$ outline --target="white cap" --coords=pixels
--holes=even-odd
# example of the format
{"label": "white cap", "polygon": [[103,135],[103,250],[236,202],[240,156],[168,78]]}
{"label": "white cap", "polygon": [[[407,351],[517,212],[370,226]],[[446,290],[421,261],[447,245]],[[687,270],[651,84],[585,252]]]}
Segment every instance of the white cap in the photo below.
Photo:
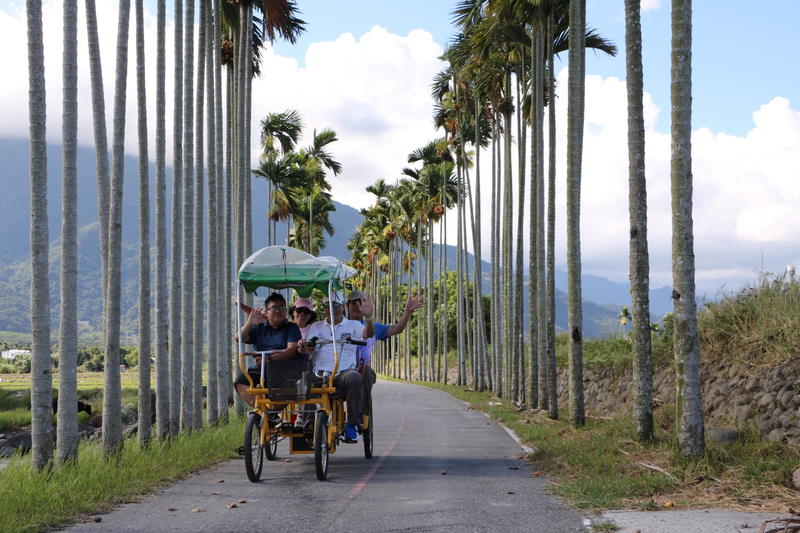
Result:
{"label": "white cap", "polygon": [[[339,291],[335,290],[331,292],[332,299],[334,303],[344,303],[344,299],[343,294]],[[327,295],[323,298],[323,304],[327,305],[329,303],[329,299]]]}

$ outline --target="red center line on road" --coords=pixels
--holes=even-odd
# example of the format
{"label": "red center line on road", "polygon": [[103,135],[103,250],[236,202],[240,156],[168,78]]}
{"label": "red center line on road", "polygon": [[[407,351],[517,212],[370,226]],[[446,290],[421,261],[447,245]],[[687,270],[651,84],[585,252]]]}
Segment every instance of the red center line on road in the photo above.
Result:
{"label": "red center line on road", "polygon": [[405,411],[403,410],[401,414],[401,418],[400,425],[393,441],[387,446],[374,466],[370,470],[351,490],[347,495],[347,499],[351,500],[360,493],[370,480],[377,472],[386,458],[391,452],[397,443],[404,429],[404,423]]}

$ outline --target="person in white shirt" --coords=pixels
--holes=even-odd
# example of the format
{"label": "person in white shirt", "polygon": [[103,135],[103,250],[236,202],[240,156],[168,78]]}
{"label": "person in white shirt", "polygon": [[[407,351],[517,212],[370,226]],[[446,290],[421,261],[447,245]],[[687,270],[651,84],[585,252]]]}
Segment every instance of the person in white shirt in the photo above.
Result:
{"label": "person in white shirt", "polygon": [[[334,336],[337,342],[348,336],[354,340],[363,340],[374,336],[374,328],[372,315],[373,305],[368,300],[363,304],[361,309],[366,324],[344,318],[344,298],[340,291],[333,291],[332,298],[333,316],[331,316],[331,304],[327,296],[323,300],[325,317],[325,321],[316,322],[310,326],[305,338],[297,344],[301,352],[307,353],[311,350],[306,341],[315,337],[321,340],[333,340],[331,333],[331,322],[334,326]],[[357,346],[348,343],[338,344],[339,352],[339,367],[332,385],[345,391],[347,407],[347,421],[345,427],[345,442],[358,442],[358,428],[361,424],[361,409],[363,398],[363,388],[362,377],[356,369],[357,357],[356,352]],[[335,364],[334,351],[336,346],[332,343],[321,346],[314,354],[312,365],[314,369],[320,372],[332,372]]]}

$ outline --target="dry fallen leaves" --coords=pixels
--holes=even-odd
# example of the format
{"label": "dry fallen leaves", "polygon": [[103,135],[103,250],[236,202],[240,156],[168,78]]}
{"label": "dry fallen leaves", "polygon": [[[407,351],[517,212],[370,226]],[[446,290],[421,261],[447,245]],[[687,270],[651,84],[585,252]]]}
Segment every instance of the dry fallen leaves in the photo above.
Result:
{"label": "dry fallen leaves", "polygon": [[447,471],[446,470],[442,470],[441,473],[442,475],[446,475],[447,473]]}
{"label": "dry fallen leaves", "polygon": [[538,477],[539,475],[540,477],[540,472],[536,471],[535,473],[534,471],[534,476]]}
{"label": "dry fallen leaves", "polygon": [[519,468],[516,466],[510,466],[509,469],[512,470],[516,470]]}
{"label": "dry fallen leaves", "polygon": [[103,521],[101,520],[103,519],[99,516],[94,516],[92,519],[95,523]]}
{"label": "dry fallen leaves", "polygon": [[287,463],[291,462],[291,459],[285,459],[286,464]]}
{"label": "dry fallen leaves", "polygon": [[172,507],[171,507],[167,509],[169,510],[167,511],[173,512],[177,510],[176,508]]}
{"label": "dry fallen leaves", "polygon": [[236,503],[231,503],[227,504],[227,509],[236,508],[238,507]]}
{"label": "dry fallen leaves", "polygon": [[206,509],[201,507],[198,507],[198,508],[191,509],[193,513],[197,513],[206,512]]}
{"label": "dry fallen leaves", "polygon": [[516,494],[512,491],[507,491],[507,494],[514,495],[512,494]]}
{"label": "dry fallen leaves", "polygon": [[212,495],[219,495],[220,493],[218,490],[217,492],[213,492]]}
{"label": "dry fallen leaves", "polygon": [[238,503],[242,504],[246,503],[246,500],[242,499],[240,499],[239,498]]}
{"label": "dry fallen leaves", "polygon": [[218,478],[217,483],[224,483],[224,479],[219,479]]}

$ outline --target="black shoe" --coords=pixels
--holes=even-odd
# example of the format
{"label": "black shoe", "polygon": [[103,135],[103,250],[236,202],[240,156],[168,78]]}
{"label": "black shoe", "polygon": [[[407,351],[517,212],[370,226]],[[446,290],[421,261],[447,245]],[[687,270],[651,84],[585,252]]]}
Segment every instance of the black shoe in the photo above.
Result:
{"label": "black shoe", "polygon": [[279,415],[275,414],[271,415],[267,415],[267,417],[268,427],[271,429],[275,427],[281,423],[281,419]]}
{"label": "black shoe", "polygon": [[311,420],[307,420],[303,426],[303,430],[304,434],[313,434],[314,430],[314,421],[313,419]]}

